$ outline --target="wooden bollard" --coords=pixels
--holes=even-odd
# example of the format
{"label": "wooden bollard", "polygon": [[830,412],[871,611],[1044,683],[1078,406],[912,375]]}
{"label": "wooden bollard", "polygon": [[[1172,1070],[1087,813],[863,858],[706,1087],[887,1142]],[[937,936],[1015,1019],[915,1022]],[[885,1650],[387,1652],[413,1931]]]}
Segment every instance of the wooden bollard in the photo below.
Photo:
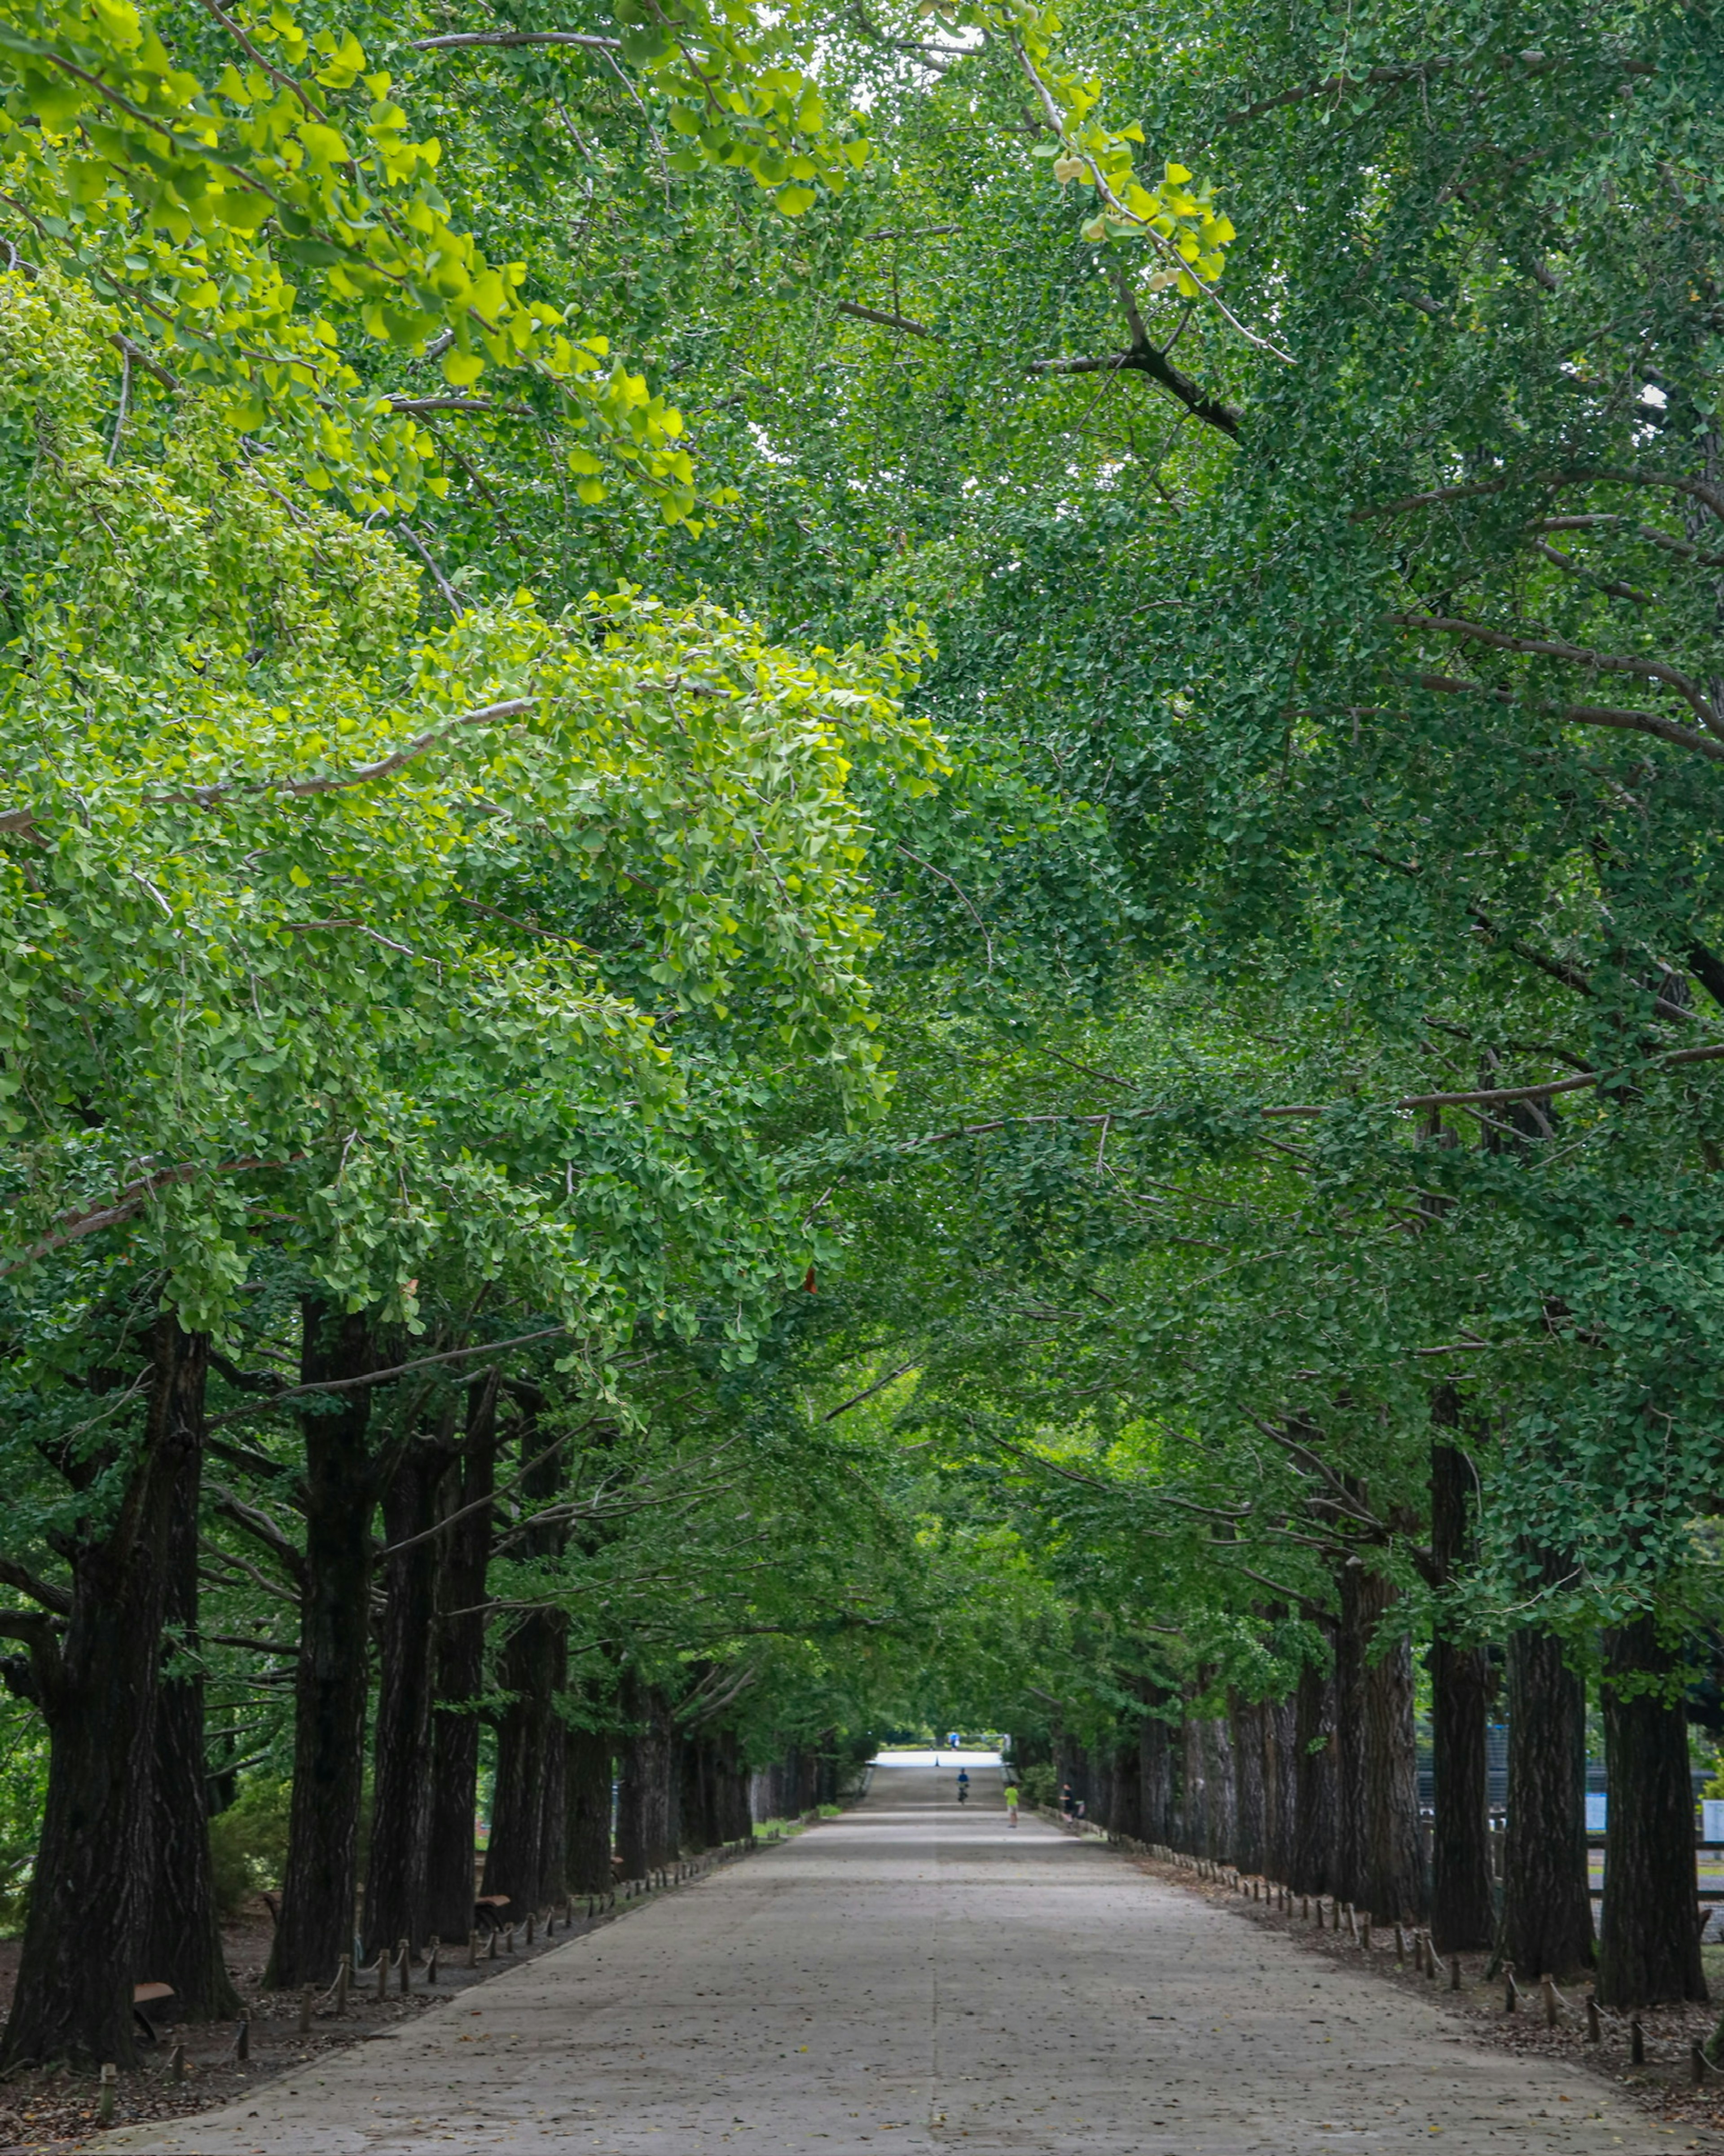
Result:
{"label": "wooden bollard", "polygon": [[352,1955],[344,1953],[340,1958],[336,1979],[336,2010],[337,2016],[345,2015],[351,1987],[353,1971]]}
{"label": "wooden bollard", "polygon": [[526,1919],[524,1944],[530,1947],[535,1943],[535,1914],[530,1911]]}
{"label": "wooden bollard", "polygon": [[479,1933],[475,1928],[469,1932],[467,1962],[467,1967],[470,1969],[476,1968],[479,1961]]}
{"label": "wooden bollard", "polygon": [[1540,1981],[1542,1995],[1544,2006],[1547,2028],[1553,2029],[1557,2025],[1559,2015],[1559,1999],[1553,1978],[1547,1973],[1542,1976]]}
{"label": "wooden bollard", "polygon": [[403,1938],[398,1942],[398,1964],[400,1992],[403,1994],[408,1994],[410,1984],[411,1953],[408,1939]]}
{"label": "wooden bollard", "polygon": [[1589,2043],[1598,2044],[1602,2042],[1602,2028],[1596,1996],[1589,1991],[1586,2001],[1586,2013],[1587,2028],[1585,2041]]}
{"label": "wooden bollard", "polygon": [[1459,1993],[1462,1988],[1461,1963],[1459,1955],[1450,1956],[1449,1964],[1450,1991]]}
{"label": "wooden bollard", "polygon": [[497,1957],[498,1928],[494,1922],[490,1931],[485,1956],[486,1960],[495,1960]]}
{"label": "wooden bollard", "polygon": [[238,2062],[244,2063],[249,2061],[250,2044],[250,2019],[249,2014],[242,2013],[236,2032],[235,2055]]}
{"label": "wooden bollard", "polygon": [[505,1953],[511,1957],[515,1952],[515,1939],[516,1926],[512,1924],[507,1928],[505,1940]]}
{"label": "wooden bollard", "polygon": [[377,1999],[381,2000],[387,1999],[392,1957],[387,1948],[379,1942],[377,1950],[377,1955],[376,1971]]}
{"label": "wooden bollard", "polygon": [[300,2003],[297,2032],[300,2037],[309,2036],[311,2032],[312,2020],[316,2001],[316,1994],[313,1986],[306,1985],[301,1990]]}
{"label": "wooden bollard", "polygon": [[176,2083],[183,2083],[187,2076],[187,2056],[185,2044],[182,2041],[175,2044],[171,2056],[170,2065],[171,2079]]}
{"label": "wooden bollard", "polygon": [[1393,1927],[1395,1954],[1398,1968],[1403,1966],[1405,1959],[1405,1939],[1402,1925],[1398,1921]]}
{"label": "wooden bollard", "polygon": [[1515,1979],[1513,1964],[1506,1964],[1504,1969],[1504,2006],[1506,2013],[1512,2014],[1517,2010],[1520,1992]]}
{"label": "wooden bollard", "polygon": [[[1300,1912],[1301,1920],[1308,1921],[1310,1915],[1310,1901],[1308,1896],[1301,1894]],[[1321,1922],[1321,1903],[1319,1908],[1319,1917]]]}
{"label": "wooden bollard", "polygon": [[1644,2031],[1639,2017],[1631,2018],[1629,2025],[1630,2042],[1630,2063],[1636,2066],[1644,2065]]}
{"label": "wooden bollard", "polygon": [[116,2092],[116,2066],[111,2062],[104,2062],[100,2068],[100,2091],[98,2106],[99,2123],[104,2127],[110,2127],[114,2121]]}
{"label": "wooden bollard", "polygon": [[1316,1897],[1315,1908],[1316,1929],[1321,1933],[1325,1928],[1324,1904],[1323,1897],[1320,1894]]}
{"label": "wooden bollard", "polygon": [[441,1942],[439,1935],[434,1934],[429,1939],[427,1959],[426,1979],[428,1986],[436,1986],[439,1981],[439,1969]]}

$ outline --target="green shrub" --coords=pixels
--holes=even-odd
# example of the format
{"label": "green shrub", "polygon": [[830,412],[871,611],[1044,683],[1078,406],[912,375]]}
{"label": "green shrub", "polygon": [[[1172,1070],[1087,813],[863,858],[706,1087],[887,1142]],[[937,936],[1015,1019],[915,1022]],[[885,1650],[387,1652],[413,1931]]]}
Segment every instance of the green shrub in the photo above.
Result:
{"label": "green shrub", "polygon": [[290,1783],[260,1777],[245,1781],[235,1802],[210,1821],[213,1892],[218,1909],[223,1917],[233,1917],[254,1893],[279,1886],[286,1856]]}
{"label": "green shrub", "polygon": [[1028,1807],[1054,1804],[1057,1796],[1058,1779],[1054,1766],[1049,1763],[1040,1763],[1026,1767],[1018,1779],[1023,1803]]}

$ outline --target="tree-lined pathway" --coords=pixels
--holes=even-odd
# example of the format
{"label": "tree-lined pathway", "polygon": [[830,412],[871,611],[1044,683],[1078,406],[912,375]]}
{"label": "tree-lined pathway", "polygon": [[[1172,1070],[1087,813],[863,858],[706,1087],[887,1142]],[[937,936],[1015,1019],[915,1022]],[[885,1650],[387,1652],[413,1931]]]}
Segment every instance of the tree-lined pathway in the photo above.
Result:
{"label": "tree-lined pathway", "polygon": [[100,2143],[161,2156],[346,2156],[346,2151],[591,2152],[591,2156],[697,2156],[726,2149],[832,2156],[961,2145],[978,2156],[1211,2156],[1340,2149],[1403,2152],[1439,2134],[1449,2155],[1670,2150],[1686,2143],[1573,2069],[1475,2047],[1430,2001],[1345,1970],[1031,1818],[1008,1829],[996,1770],[977,1769],[975,1801],[959,1810],[952,1765],[882,1765],[859,1810],[676,1893],[388,2035],[281,2077],[249,2099],[203,2118],[122,2132]]}

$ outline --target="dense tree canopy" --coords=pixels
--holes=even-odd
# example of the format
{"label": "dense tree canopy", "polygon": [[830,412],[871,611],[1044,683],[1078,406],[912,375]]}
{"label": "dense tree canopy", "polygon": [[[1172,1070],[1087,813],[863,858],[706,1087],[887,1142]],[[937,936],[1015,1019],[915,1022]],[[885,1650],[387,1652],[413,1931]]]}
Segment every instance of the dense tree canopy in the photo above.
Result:
{"label": "dense tree canopy", "polygon": [[[0,601],[4,1601],[14,1728],[6,1843],[26,1945],[6,2059],[130,2058],[129,1984],[166,1975],[194,2013],[225,2005],[205,1817],[282,1815],[274,1982],[326,1984],[346,1946],[466,1928],[475,1794],[494,1793],[486,1884],[528,1907],[610,1879],[613,1769],[624,1866],[746,1828],[751,1769],[800,1809],[880,1731],[958,1722],[1012,1731],[1021,1769],[1085,1782],[1099,1816],[1561,1969],[1594,1956],[1580,1806],[1588,1697],[1610,1754],[1613,1850],[1598,1981],[1617,2001],[1704,1994],[1679,1850],[1694,1722],[1717,1724],[1724,899],[1712,854],[1724,778],[1724,38],[1704,6],[1311,11],[1232,0],[1154,27],[1110,5],[621,0],[601,13],[44,3],[0,10]],[[1497,1893],[1485,1841],[1484,1725],[1511,1723],[1510,1865]],[[1428,1850],[1414,1775],[1421,1728],[1435,1758]]]}

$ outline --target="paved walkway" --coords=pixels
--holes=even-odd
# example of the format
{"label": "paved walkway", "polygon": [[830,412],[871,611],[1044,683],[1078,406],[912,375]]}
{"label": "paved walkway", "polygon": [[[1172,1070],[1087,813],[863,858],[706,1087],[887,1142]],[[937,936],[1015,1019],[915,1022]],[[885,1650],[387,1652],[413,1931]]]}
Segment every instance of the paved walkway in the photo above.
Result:
{"label": "paved walkway", "polygon": [[1410,2151],[1439,2135],[1449,2156],[1647,2155],[1688,2145],[1577,2070],[1474,2047],[1431,2002],[1330,1963],[1037,1821],[1007,1829],[993,1769],[977,1773],[977,1800],[958,1810],[949,1766],[880,1768],[863,1808],[681,1890],[387,2035],[269,2082],[246,2102],[172,2126],[128,2128],[95,2144],[169,2156],[343,2156],[359,2150],[578,2156],[887,2156],[965,2147],[975,2156],[1298,2156],[1316,2150]]}

